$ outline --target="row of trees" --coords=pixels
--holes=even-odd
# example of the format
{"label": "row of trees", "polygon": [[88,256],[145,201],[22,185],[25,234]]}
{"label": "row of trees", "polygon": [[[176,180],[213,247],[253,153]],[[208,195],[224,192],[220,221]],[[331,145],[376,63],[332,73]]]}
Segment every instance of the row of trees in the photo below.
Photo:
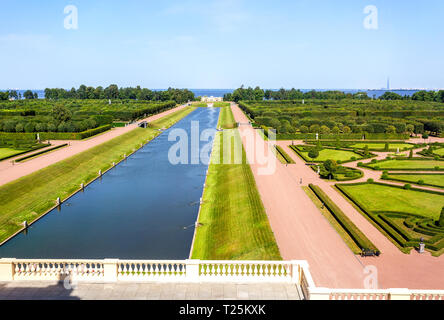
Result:
{"label": "row of trees", "polygon": [[[9,90],[11,91],[0,92],[0,100],[5,100],[14,99],[19,100],[17,99],[22,99],[22,97],[21,93],[16,91],[17,90]],[[23,95],[23,98],[28,99],[38,99],[38,94],[36,93],[34,93],[30,90],[26,90]]]}
{"label": "row of trees", "polygon": [[339,91],[317,91],[313,90],[308,92],[302,92],[301,90],[293,88],[289,90],[283,89],[283,88],[277,91],[269,90],[264,90],[259,87],[254,88],[241,86],[232,93],[224,94],[224,101],[245,101],[250,100],[261,101],[265,99],[268,100],[290,100],[313,99],[332,99],[337,100],[349,98],[350,99],[370,99],[366,92],[346,93]]}
{"label": "row of trees", "polygon": [[81,85],[78,89],[72,88],[71,90],[67,90],[59,88],[45,88],[45,98],[50,100],[69,99],[110,99],[133,100],[162,101],[174,101],[177,103],[182,103],[195,100],[194,93],[186,89],[177,89],[169,88],[168,90],[160,91],[153,91],[149,89],[138,86],[134,88],[133,87],[119,88],[117,85],[113,84],[105,88],[100,86],[96,87]]}
{"label": "row of trees", "polygon": [[[252,101],[273,100],[291,100],[314,99],[334,100],[351,99],[367,100],[371,99],[366,92],[349,93],[345,93],[341,91],[317,91],[313,90],[308,92],[302,92],[301,90],[293,88],[289,90],[283,89],[283,88],[277,91],[269,90],[264,90],[259,87],[252,88],[252,87],[245,88],[242,86],[232,93],[224,94],[224,101]],[[407,95],[403,96],[393,92],[386,92],[378,98],[381,100],[405,100],[428,101],[444,102],[444,90],[437,91],[427,91],[423,90],[415,93],[411,96]]]}

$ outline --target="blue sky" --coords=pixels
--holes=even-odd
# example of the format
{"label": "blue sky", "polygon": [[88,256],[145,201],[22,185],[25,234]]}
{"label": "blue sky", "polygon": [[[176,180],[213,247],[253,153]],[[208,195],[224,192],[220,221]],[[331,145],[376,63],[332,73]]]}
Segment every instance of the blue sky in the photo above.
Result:
{"label": "blue sky", "polygon": [[[95,86],[115,83],[121,86],[140,86],[152,88],[181,87],[194,88],[234,88],[243,84],[268,88],[384,88],[390,75],[392,87],[444,88],[444,1],[440,0],[293,0],[289,1],[211,0],[154,1],[130,0],[123,1],[103,0],[50,0],[40,1],[22,0],[17,1],[3,1],[0,12],[0,88],[33,88],[58,87],[69,88],[83,84]],[[64,7],[73,4],[78,8],[78,30],[64,29]],[[378,30],[364,29],[364,7],[374,4],[378,10]]]}

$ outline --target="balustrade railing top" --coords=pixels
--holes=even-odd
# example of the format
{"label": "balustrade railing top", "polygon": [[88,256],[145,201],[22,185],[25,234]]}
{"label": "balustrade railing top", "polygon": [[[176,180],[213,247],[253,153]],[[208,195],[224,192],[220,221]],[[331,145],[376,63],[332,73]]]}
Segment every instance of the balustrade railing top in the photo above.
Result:
{"label": "balustrade railing top", "polygon": [[108,259],[101,260],[73,259],[17,259],[1,258],[0,263],[0,281],[58,281],[68,279],[73,281],[98,282],[222,282],[249,283],[291,283],[300,287],[305,298],[313,300],[444,300],[444,290],[382,289],[378,290],[364,289],[333,289],[316,287],[310,273],[307,261],[232,261],[180,260],[130,260]]}

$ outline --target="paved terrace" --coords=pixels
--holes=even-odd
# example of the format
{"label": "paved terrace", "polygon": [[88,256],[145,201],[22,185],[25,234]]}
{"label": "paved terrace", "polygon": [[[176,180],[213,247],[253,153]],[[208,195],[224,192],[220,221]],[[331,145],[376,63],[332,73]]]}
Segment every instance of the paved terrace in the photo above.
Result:
{"label": "paved terrace", "polygon": [[0,282],[0,300],[301,300],[301,295],[297,286],[290,284],[201,284],[167,283],[163,284],[155,283],[119,283],[101,284],[81,283],[70,289],[66,289],[63,282],[45,282],[38,281],[34,282]]}

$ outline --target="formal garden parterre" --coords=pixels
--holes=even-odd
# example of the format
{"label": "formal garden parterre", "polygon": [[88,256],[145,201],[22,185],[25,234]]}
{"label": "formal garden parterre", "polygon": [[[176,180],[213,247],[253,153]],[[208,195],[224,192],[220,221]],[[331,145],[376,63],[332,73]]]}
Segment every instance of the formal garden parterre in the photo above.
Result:
{"label": "formal garden parterre", "polygon": [[413,249],[419,247],[419,243],[423,240],[426,248],[434,255],[438,256],[444,252],[444,226],[442,223],[442,210],[444,206],[444,193],[416,188],[397,186],[373,182],[364,182],[366,183],[344,184],[336,184],[336,188],[344,194],[364,215],[371,222],[396,245],[405,253],[409,253]]}

